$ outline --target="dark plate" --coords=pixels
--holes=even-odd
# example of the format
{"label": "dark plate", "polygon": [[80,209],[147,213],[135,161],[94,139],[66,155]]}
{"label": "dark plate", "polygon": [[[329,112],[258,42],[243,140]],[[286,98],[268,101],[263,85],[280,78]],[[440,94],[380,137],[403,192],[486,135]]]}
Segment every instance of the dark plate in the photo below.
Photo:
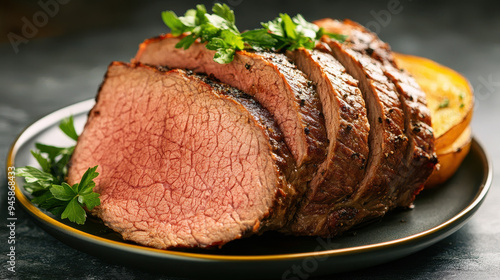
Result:
{"label": "dark plate", "polygon": [[[270,232],[263,235],[230,242],[221,249],[199,250],[161,250],[144,247],[127,242],[101,224],[99,220],[89,219],[85,225],[79,226],[54,217],[31,204],[23,188],[21,178],[17,182],[16,195],[18,200],[40,226],[63,242],[77,249],[108,260],[153,271],[161,271],[167,275],[209,277],[217,277],[223,275],[234,278],[269,278],[300,279],[312,275],[340,272],[358,269],[390,261],[410,254],[427,247],[450,235],[463,226],[479,207],[486,195],[491,184],[492,174],[491,164],[480,144],[474,138],[471,150],[458,171],[448,182],[438,188],[424,191],[418,196],[413,210],[391,212],[380,220],[351,231],[341,237],[330,239],[307,237],[293,237]],[[8,158],[7,167],[14,166],[37,165],[30,153],[36,142],[62,146],[68,146],[74,144],[57,129],[60,120],[72,114],[75,119],[75,125],[80,131],[83,127],[88,113],[94,103],[92,99],[59,110],[41,119],[25,129],[12,146]]]}

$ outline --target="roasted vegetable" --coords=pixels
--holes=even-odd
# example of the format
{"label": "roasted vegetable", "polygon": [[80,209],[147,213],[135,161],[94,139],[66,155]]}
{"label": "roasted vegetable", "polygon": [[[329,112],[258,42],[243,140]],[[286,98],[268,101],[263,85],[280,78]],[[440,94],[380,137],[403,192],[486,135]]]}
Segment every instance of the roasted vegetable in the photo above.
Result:
{"label": "roasted vegetable", "polygon": [[428,59],[409,55],[405,55],[396,53],[395,58],[398,66],[408,71],[416,80],[422,89],[426,93],[428,109],[430,109],[432,120],[432,126],[434,130],[436,153],[438,157],[439,164],[426,183],[426,189],[441,184],[451,177],[458,168],[470,149],[471,139],[471,135],[470,124],[473,113],[474,101],[473,91],[467,79],[455,71]]}
{"label": "roasted vegetable", "polygon": [[468,126],[462,133],[455,141],[452,145],[441,150],[437,150],[437,155],[439,163],[437,167],[426,182],[426,188],[431,188],[443,183],[453,175],[459,167],[465,157],[468,153],[470,149],[472,137],[471,136],[471,130]]}

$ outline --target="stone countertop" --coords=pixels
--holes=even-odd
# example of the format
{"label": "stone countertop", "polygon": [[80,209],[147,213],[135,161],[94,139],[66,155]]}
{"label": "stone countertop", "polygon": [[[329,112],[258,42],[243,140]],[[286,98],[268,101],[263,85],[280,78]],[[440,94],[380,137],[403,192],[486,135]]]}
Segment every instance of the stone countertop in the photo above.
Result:
{"label": "stone countertop", "polygon": [[[231,0],[225,2],[234,8],[240,29],[257,27],[260,22],[273,18],[280,12],[292,14],[300,13],[310,20],[328,17],[353,19],[371,28],[396,51],[427,57],[452,68],[465,75],[475,89],[476,105],[472,126],[474,137],[480,141],[493,163],[494,180],[490,192],[479,210],[461,230],[430,247],[404,258],[386,264],[347,273],[320,277],[316,279],[500,279],[500,190],[496,178],[500,171],[500,130],[497,121],[500,116],[500,18],[494,1],[471,1],[465,2],[449,1],[424,3],[410,0],[361,1],[265,1]],[[166,31],[159,15],[160,11],[170,9],[180,14],[201,1],[153,1],[141,5],[136,1],[109,1],[105,6],[98,1],[54,1],[35,2],[23,1],[6,1],[0,5],[0,37],[0,168],[0,220],[7,222],[7,185],[5,160],[11,144],[26,126],[48,113],[71,104],[94,97],[108,65],[113,60],[129,61],[134,55],[138,45],[144,39]],[[17,209],[16,246],[16,274],[7,271],[8,231],[5,225],[0,228],[1,279],[147,279],[151,278],[174,279],[167,274],[161,275],[114,264],[86,254],[65,245],[38,227],[24,210]],[[23,25],[34,20],[39,26],[34,30],[24,30],[27,36],[20,38],[13,35],[23,36]],[[58,5],[47,10],[38,3],[50,3]],[[207,1],[206,6],[210,7],[213,1]]]}

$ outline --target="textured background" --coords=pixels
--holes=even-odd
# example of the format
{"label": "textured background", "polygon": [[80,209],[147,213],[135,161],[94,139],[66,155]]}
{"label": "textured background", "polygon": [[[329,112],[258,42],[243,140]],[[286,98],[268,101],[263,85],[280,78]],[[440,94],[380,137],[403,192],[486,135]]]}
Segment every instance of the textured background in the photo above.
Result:
{"label": "textured background", "polygon": [[[28,34],[30,38],[16,47],[10,42],[8,33],[22,34],[23,19],[33,22],[33,15],[44,9],[35,1],[12,1],[0,2],[0,170],[0,223],[4,225],[6,218],[6,191],[5,160],[10,146],[22,129],[39,118],[53,111],[79,101],[94,97],[109,62],[115,60],[127,61],[134,55],[138,45],[144,39],[167,31],[158,12],[169,9],[181,14],[201,1],[157,1],[153,2],[125,1],[68,1],[44,21],[39,17],[40,28]],[[498,120],[500,104],[500,9],[491,1],[421,1],[401,0],[395,13],[388,8],[392,1],[267,1],[234,0],[226,1],[235,11],[240,30],[258,27],[260,22],[273,18],[280,12],[301,13],[308,21],[324,17],[349,18],[371,27],[384,40],[390,43],[394,50],[431,58],[464,74],[475,89],[476,109],[472,124],[474,136],[480,141],[493,161],[494,177],[499,175],[500,157]],[[319,278],[354,279],[376,278],[393,279],[500,279],[500,189],[495,179],[492,188],[484,203],[468,224],[456,233],[431,247],[412,255],[390,263],[350,273]],[[23,211],[17,210],[17,276],[6,271],[7,233],[6,226],[0,226],[0,278],[39,279],[79,278],[96,279],[137,279],[153,277],[170,278],[108,263],[66,246],[40,229]],[[209,8],[214,1],[204,2]]]}

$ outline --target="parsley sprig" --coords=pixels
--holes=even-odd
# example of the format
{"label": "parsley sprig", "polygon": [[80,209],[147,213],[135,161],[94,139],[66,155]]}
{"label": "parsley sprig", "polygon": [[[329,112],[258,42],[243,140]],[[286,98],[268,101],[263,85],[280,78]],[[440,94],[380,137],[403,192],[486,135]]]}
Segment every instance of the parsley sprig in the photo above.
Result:
{"label": "parsley sprig", "polygon": [[[91,211],[96,206],[100,205],[99,193],[92,192],[96,182],[92,181],[99,175],[96,171],[97,166],[88,169],[84,174],[80,182],[71,186],[65,182],[65,180],[68,170],[67,166],[75,147],[58,147],[35,143],[36,150],[32,150],[31,153],[40,165],[41,169],[30,166],[23,167],[15,169],[17,176],[24,177],[26,182],[24,187],[33,197],[32,202],[42,208],[63,219],[67,218],[72,222],[79,224],[84,224],[87,216],[84,207]],[[67,136],[76,141],[78,136],[74,127],[73,118],[72,116],[61,121],[59,127]]]}
{"label": "parsley sprig", "polygon": [[321,28],[312,23],[308,22],[299,14],[292,18],[287,14],[281,14],[274,20],[261,24],[263,28],[247,31],[241,34],[236,26],[234,12],[225,4],[216,3],[212,9],[213,14],[208,14],[204,5],[197,5],[195,9],[188,10],[183,17],[179,17],[172,11],[162,11],[162,19],[169,28],[174,36],[185,35],[175,47],[188,49],[198,38],[202,43],[206,43],[206,49],[215,50],[214,61],[223,64],[231,62],[234,58],[236,51],[245,49],[274,51],[293,50],[302,47],[309,49],[313,49],[320,38],[325,35],[340,41],[345,40],[345,36],[326,32]]}
{"label": "parsley sprig", "polygon": [[272,50],[280,50],[284,49],[289,50],[294,50],[302,47],[308,49],[313,49],[316,45],[317,42],[324,34],[339,41],[345,41],[346,36],[337,34],[329,33],[316,25],[305,20],[302,15],[298,14],[292,18],[287,14],[279,14],[279,16],[273,20],[266,23],[262,23],[263,28],[262,30],[267,32],[278,42],[273,46]]}

